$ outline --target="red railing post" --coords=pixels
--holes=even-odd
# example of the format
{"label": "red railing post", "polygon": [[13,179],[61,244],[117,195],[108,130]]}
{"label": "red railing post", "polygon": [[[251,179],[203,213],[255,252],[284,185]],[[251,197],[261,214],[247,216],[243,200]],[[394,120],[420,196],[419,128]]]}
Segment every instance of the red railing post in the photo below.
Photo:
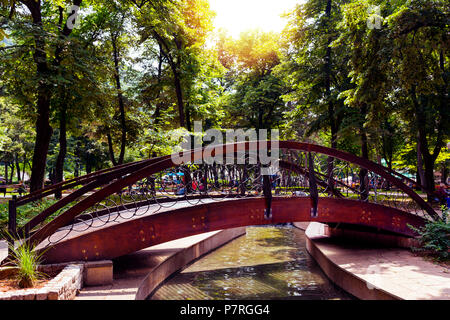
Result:
{"label": "red railing post", "polygon": [[14,247],[14,241],[17,236],[17,206],[16,202],[17,200],[17,196],[13,195],[11,200],[9,200],[9,204],[8,225],[8,240],[9,244],[8,252],[10,255],[11,247]]}
{"label": "red railing post", "polygon": [[311,217],[317,217],[318,213],[317,211],[318,205],[318,192],[316,178],[314,172],[315,172],[313,160],[311,152],[308,152],[308,163],[309,179],[309,183],[310,195],[312,204],[311,213]]}
{"label": "red railing post", "polygon": [[270,220],[272,217],[272,210],[271,206],[272,200],[272,189],[271,185],[270,176],[266,174],[267,175],[263,175],[263,192],[265,199],[265,203],[266,207],[264,211],[264,215],[266,220]]}

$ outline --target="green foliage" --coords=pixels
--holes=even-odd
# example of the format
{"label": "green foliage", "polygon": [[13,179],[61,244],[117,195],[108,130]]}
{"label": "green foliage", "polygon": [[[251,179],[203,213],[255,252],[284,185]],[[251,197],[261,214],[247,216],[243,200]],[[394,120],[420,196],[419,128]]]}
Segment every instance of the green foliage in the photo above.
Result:
{"label": "green foliage", "polygon": [[[332,43],[339,35],[337,26],[342,16],[341,6],[349,1],[323,1],[311,0],[298,5],[288,16],[288,23],[283,33],[283,41],[281,63],[276,69],[276,74],[281,74],[288,89],[283,97],[286,102],[292,104],[287,114],[288,127],[291,127],[298,139],[310,139],[329,146],[331,140],[336,140],[341,136],[347,139],[355,133],[354,126],[358,119],[358,113],[349,114],[348,108],[344,104],[344,99],[339,94],[351,87],[349,76],[348,51],[346,47],[331,47]],[[317,135],[327,131],[332,131],[327,140],[323,140]]]}
{"label": "green foliage", "polygon": [[[18,207],[17,216],[17,223],[19,227],[23,225],[38,214],[55,203],[58,200],[47,198],[40,201],[29,203],[23,206]],[[0,203],[0,231],[6,232],[8,224],[8,203]]]}
{"label": "green foliage", "polygon": [[281,97],[286,89],[281,78],[273,72],[276,66],[280,63],[279,50],[279,45],[276,34],[255,30],[243,33],[237,41],[227,37],[223,33],[218,40],[219,58],[223,66],[227,68],[226,85],[226,90],[220,103],[224,109],[225,116],[222,123],[225,127],[267,129],[283,127],[284,113],[287,108]]}
{"label": "green foliage", "polygon": [[16,276],[19,288],[30,288],[34,286],[36,280],[44,277],[45,275],[38,270],[41,260],[43,253],[37,253],[37,252],[32,245],[25,243],[15,247],[11,243],[10,247],[12,254],[12,260],[10,264],[17,269],[17,274]]}
{"label": "green foliage", "polygon": [[427,250],[431,251],[439,260],[446,261],[450,259],[450,255],[449,251],[450,247],[450,221],[448,221],[448,209],[445,207],[442,208],[443,215],[442,220],[437,221],[429,222],[423,227],[419,229],[409,226],[409,227],[420,235],[420,240],[422,244],[423,248],[414,248],[420,251]]}
{"label": "green foliage", "polygon": [[[365,0],[309,0],[299,3],[286,17],[287,26],[281,35],[256,30],[245,32],[236,41],[222,32],[213,33],[213,13],[207,0],[154,1],[82,0],[80,24],[69,33],[62,34],[73,0],[41,1],[35,12],[42,19],[42,26],[33,23],[32,9],[35,1],[0,0],[0,161],[30,173],[37,136],[34,131],[39,114],[38,101],[48,101],[48,120],[53,130],[48,150],[38,150],[49,157],[39,165],[45,165],[49,178],[53,176],[64,145],[59,138],[66,131],[67,152],[64,163],[65,178],[111,166],[116,155],[125,150],[124,163],[173,152],[183,133],[197,120],[202,120],[206,128],[279,128],[283,139],[305,140],[360,154],[363,134],[368,137],[369,157],[375,161],[385,160],[389,167],[416,172],[418,136],[422,139],[421,151],[428,174],[438,167],[444,173],[450,157],[445,145],[449,138],[448,93],[449,58],[448,23],[448,5],[446,1],[401,0],[391,1]],[[370,28],[368,22],[372,6],[379,6],[381,29]]]}
{"label": "green foliage", "polygon": [[0,161],[9,163],[20,162],[26,162],[33,148],[33,144],[34,134],[29,122],[21,116],[20,109],[18,105],[11,102],[11,99],[4,98],[0,97]]}
{"label": "green foliage", "polygon": [[[345,98],[346,105],[355,108],[365,107],[366,113],[354,123],[362,128],[369,136],[370,142],[375,148],[376,152],[384,157],[389,166],[395,163],[397,167],[407,168],[412,172],[417,171],[417,142],[420,141],[420,152],[424,162],[428,185],[432,183],[433,170],[449,136],[449,115],[445,110],[447,102],[449,65],[448,26],[444,21],[448,20],[448,6],[442,1],[351,1],[341,7],[343,15],[338,25],[340,35],[333,43],[333,48],[345,48],[348,54],[350,68],[348,74],[351,79],[352,87],[340,92],[340,97]],[[379,28],[371,26],[368,22],[371,7],[377,5],[381,15],[377,17],[380,23]],[[432,191],[435,186],[428,186]]]}

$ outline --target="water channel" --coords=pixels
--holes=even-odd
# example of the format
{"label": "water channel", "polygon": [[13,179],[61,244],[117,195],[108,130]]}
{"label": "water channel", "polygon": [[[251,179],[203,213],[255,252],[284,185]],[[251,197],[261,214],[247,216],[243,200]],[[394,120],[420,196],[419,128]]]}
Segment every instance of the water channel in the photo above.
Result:
{"label": "water channel", "polygon": [[234,240],[201,258],[168,280],[151,295],[148,299],[161,300],[208,300],[285,299],[300,299],[309,300],[338,299],[347,300],[353,298],[330,282],[317,264],[309,255],[306,250],[305,232],[293,226],[268,226],[266,227],[248,227],[245,235]]}

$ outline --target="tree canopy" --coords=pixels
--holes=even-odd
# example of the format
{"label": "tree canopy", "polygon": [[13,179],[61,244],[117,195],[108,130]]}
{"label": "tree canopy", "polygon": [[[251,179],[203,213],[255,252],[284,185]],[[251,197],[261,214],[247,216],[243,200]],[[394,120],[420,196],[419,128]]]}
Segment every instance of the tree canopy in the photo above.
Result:
{"label": "tree canopy", "polygon": [[214,29],[215,14],[207,0],[0,0],[0,173],[8,182],[26,180],[32,191],[42,188],[45,182],[55,183],[73,176],[128,162],[171,153],[182,135],[193,131],[193,121],[203,120],[204,128],[281,129],[281,138],[308,141],[347,151],[415,176],[420,184],[432,191],[435,186],[434,172],[440,171],[444,182],[448,175],[450,127],[448,108],[449,102],[449,7],[447,1],[399,0],[308,0],[286,10],[284,30],[280,33],[249,29],[235,39],[225,31]]}

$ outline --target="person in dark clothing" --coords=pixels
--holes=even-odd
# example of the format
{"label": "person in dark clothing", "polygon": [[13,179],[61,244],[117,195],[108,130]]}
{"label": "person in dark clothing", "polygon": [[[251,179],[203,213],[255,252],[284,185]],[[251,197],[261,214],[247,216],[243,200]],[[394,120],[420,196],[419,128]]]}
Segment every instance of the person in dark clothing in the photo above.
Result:
{"label": "person in dark clothing", "polygon": [[436,196],[438,200],[441,205],[447,205],[447,199],[448,195],[447,186],[443,183],[441,183],[437,188],[435,192]]}

